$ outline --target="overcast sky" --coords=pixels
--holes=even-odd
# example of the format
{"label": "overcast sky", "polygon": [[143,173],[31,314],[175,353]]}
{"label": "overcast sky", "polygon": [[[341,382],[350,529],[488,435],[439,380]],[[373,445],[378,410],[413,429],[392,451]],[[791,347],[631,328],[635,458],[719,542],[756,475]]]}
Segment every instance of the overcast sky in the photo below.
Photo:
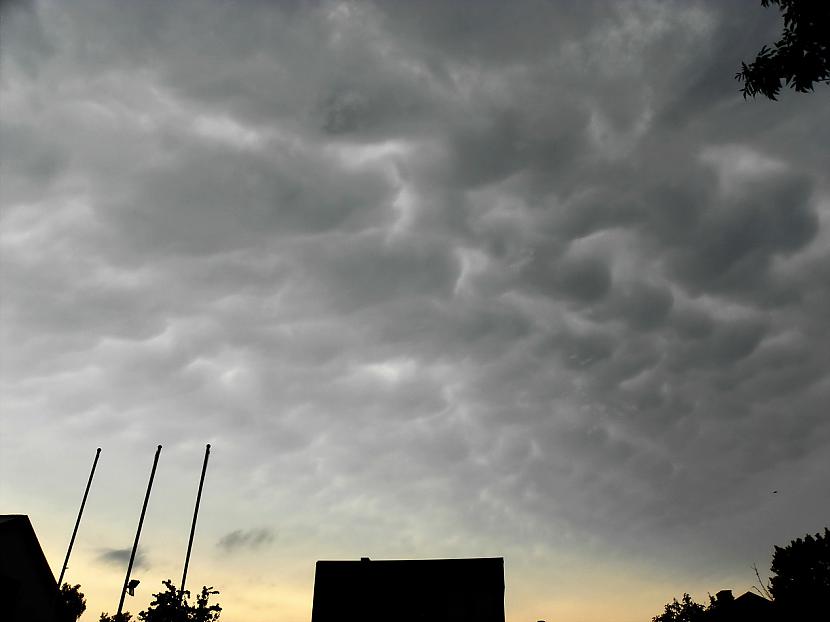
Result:
{"label": "overcast sky", "polygon": [[778,14],[754,1],[391,2],[110,1],[3,2],[1,62],[2,228],[0,232],[0,511],[29,514],[57,576],[96,447],[104,448],[66,580],[83,585],[90,607],[85,620],[115,609],[155,447],[164,445],[142,539],[138,594],[126,604],[137,613],[167,577],[179,580],[205,442],[213,446],[190,572],[189,586],[217,585],[227,622],[304,621],[310,617],[314,562],[321,559],[505,556],[508,621],[629,622],[651,619],[673,595],[749,589],[757,567],[767,570],[773,545],[824,528],[830,516],[830,420],[830,89],[745,102],[733,75],[782,28]]}

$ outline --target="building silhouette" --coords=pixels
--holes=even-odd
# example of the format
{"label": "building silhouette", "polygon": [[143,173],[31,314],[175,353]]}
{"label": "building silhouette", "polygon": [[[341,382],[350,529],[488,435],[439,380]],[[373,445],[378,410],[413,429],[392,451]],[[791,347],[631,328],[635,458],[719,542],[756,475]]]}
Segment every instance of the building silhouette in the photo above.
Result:
{"label": "building silhouette", "polygon": [[716,595],[715,605],[712,610],[708,612],[707,621],[716,622],[771,622],[780,620],[772,602],[752,592],[748,591],[735,599],[731,590],[721,590]]}
{"label": "building silhouette", "polygon": [[28,516],[24,515],[0,515],[0,602],[2,606],[1,617],[6,622],[57,622],[60,618],[59,593],[55,578],[49,566]]}
{"label": "building silhouette", "polygon": [[360,620],[364,622],[504,622],[504,559],[500,558],[406,560],[372,560],[363,557],[360,561],[318,561],[316,567],[312,615],[312,622],[330,622],[346,620]]}

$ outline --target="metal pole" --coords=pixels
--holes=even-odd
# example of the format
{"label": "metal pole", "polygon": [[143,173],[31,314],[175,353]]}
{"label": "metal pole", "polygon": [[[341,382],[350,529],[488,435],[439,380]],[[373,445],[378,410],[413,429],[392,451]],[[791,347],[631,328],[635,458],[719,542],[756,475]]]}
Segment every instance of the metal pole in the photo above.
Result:
{"label": "metal pole", "polygon": [[94,474],[101,450],[100,446],[97,450],[85,490],[73,531],[65,558],[57,584],[59,590],[61,588],[65,572],[68,567],[68,563],[77,533]]}
{"label": "metal pole", "polygon": [[120,622],[124,601],[130,578],[131,571],[138,545],[141,531],[150,494],[162,445],[158,445],[155,455],[144,501],[128,566],[124,583],[120,597],[116,620]]}
{"label": "metal pole", "polygon": [[210,444],[207,444],[206,447],[203,465],[199,484],[194,512],[189,539],[180,588],[180,592],[183,596],[185,589],[185,584],[192,547],[199,508],[210,451]]}

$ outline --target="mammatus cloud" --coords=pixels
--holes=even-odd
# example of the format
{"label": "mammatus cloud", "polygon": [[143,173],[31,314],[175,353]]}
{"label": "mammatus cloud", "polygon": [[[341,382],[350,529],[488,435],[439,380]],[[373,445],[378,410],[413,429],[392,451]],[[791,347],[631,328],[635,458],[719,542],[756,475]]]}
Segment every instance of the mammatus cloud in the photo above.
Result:
{"label": "mammatus cloud", "polygon": [[[20,441],[2,452],[15,466],[73,440],[122,447],[127,457],[163,441],[166,456],[190,450],[197,435],[217,440],[214,541],[223,551],[267,545],[266,532],[234,529],[255,516],[315,547],[387,547],[402,556],[424,550],[469,554],[495,541],[521,559],[596,542],[611,551],[675,564],[680,550],[706,567],[764,559],[770,544],[822,528],[828,510],[822,475],[830,434],[825,405],[830,401],[830,206],[827,90],[778,102],[744,102],[732,75],[780,25],[776,14],[723,2],[531,2],[481,2],[473,13],[461,2],[246,3],[244,11],[218,3],[39,3],[10,7],[3,22],[0,245],[3,437]],[[786,504],[766,492],[787,489]]]}
{"label": "mammatus cloud", "polygon": [[[126,568],[130,560],[131,549],[127,548],[125,549],[102,549],[97,556],[97,561],[106,565],[117,566]],[[149,569],[150,565],[146,554],[142,548],[138,548],[133,563],[133,568],[138,569]]]}
{"label": "mammatus cloud", "polygon": [[217,547],[228,553],[244,549],[257,550],[270,544],[274,541],[275,537],[273,530],[266,528],[253,528],[245,530],[239,529],[230,532],[221,537],[217,543]]}

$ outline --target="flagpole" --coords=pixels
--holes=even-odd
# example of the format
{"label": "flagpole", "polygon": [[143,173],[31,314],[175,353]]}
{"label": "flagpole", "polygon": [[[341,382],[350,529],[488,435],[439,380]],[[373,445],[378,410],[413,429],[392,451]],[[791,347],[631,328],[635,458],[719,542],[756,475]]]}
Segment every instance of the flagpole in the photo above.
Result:
{"label": "flagpole", "polygon": [[204,460],[199,483],[195,507],[192,522],[187,550],[180,587],[180,592],[183,596],[185,589],[185,584],[195,531],[197,519],[203,487],[210,451],[210,444],[206,445]]}
{"label": "flagpole", "polygon": [[158,445],[155,455],[146,493],[143,504],[134,542],[131,553],[124,583],[121,593],[116,618],[117,622],[121,622],[121,617],[124,601],[130,578],[131,572],[139,541],[141,531],[149,499],[159,457],[160,453],[162,449],[162,445]]}
{"label": "flagpole", "polygon": [[59,590],[61,588],[64,576],[67,569],[69,560],[87,499],[95,471],[101,451],[100,446],[96,452],[94,460],[82,500],[74,527],[66,555],[57,584]]}

